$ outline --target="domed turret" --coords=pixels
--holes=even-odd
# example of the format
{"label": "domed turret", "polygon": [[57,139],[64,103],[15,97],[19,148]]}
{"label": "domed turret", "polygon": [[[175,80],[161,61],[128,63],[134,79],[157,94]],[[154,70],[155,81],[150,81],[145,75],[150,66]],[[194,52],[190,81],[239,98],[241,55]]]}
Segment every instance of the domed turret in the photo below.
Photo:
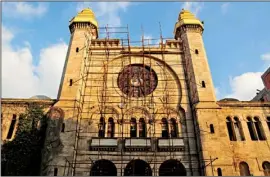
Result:
{"label": "domed turret", "polygon": [[181,27],[181,26],[188,25],[197,25],[201,27],[203,31],[204,28],[202,23],[199,19],[195,17],[195,15],[190,12],[190,11],[182,9],[182,10],[179,15],[178,18],[178,20],[175,25],[174,34],[176,34],[177,29]]}
{"label": "domed turret", "polygon": [[98,28],[98,23],[95,17],[94,12],[89,8],[85,8],[87,9],[84,9],[80,12],[79,12],[77,16],[76,16],[70,20],[70,26],[72,23],[81,22],[89,22],[97,28]]}
{"label": "domed turret", "polygon": [[91,27],[92,25],[92,28],[96,29],[96,32],[98,32],[98,23],[95,17],[95,15],[93,11],[89,8],[86,8],[84,9],[80,12],[76,15],[78,16],[73,17],[70,21],[69,27],[71,32],[73,31],[73,26],[77,24],[83,24],[81,25],[77,25],[77,28],[89,26],[89,23]]}

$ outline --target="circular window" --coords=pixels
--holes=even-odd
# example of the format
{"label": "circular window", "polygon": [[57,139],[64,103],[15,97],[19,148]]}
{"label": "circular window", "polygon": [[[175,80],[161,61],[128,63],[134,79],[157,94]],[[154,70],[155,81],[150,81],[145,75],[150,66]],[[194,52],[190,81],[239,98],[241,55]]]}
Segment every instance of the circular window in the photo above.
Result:
{"label": "circular window", "polygon": [[146,66],[142,64],[132,64],[124,67],[122,71],[119,73],[118,78],[118,86],[123,93],[131,97],[141,97],[146,96],[150,94],[156,89],[158,82],[157,75],[153,69],[148,66]]}

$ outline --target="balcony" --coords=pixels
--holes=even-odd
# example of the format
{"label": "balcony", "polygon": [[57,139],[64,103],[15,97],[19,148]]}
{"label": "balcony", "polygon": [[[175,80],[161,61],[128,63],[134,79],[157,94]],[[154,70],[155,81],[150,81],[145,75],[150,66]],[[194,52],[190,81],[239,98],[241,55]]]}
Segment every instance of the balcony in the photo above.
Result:
{"label": "balcony", "polygon": [[103,138],[93,137],[95,138],[91,138],[93,139],[89,141],[89,150],[96,151],[100,150],[107,151],[115,151],[117,149],[118,145],[118,139],[116,138]]}
{"label": "balcony", "polygon": [[184,142],[183,138],[159,138],[158,141],[158,150],[161,151],[184,151]]}
{"label": "balcony", "polygon": [[150,151],[151,149],[151,138],[126,138],[125,141],[125,151]]}

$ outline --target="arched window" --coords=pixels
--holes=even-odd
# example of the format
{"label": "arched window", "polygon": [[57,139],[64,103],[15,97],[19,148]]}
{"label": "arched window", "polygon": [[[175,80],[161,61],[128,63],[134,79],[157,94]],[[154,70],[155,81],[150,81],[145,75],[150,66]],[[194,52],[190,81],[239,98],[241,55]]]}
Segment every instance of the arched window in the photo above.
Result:
{"label": "arched window", "polygon": [[131,118],[130,123],[130,137],[137,137],[137,126],[136,119],[135,118]]}
{"label": "arched window", "polygon": [[254,122],[257,133],[259,140],[266,140],[266,136],[265,136],[263,128],[261,122],[258,117],[254,117],[255,122]]}
{"label": "arched window", "polygon": [[139,123],[139,137],[146,137],[146,124],[144,118],[140,118]]}
{"label": "arched window", "polygon": [[168,130],[168,122],[166,118],[162,118],[161,123],[162,121],[162,138],[168,138],[169,137]]}
{"label": "arched window", "polygon": [[99,126],[99,135],[97,136],[101,137],[105,137],[105,120],[102,116],[100,119]]}
{"label": "arched window", "polygon": [[114,137],[115,127],[114,121],[113,118],[110,117],[108,120],[108,124],[107,135],[108,137],[113,138]]}
{"label": "arched window", "polygon": [[240,172],[240,176],[251,176],[248,164],[245,162],[240,162],[239,167]]}
{"label": "arched window", "polygon": [[171,118],[170,121],[170,127],[171,131],[170,129],[171,135],[171,137],[178,137],[178,127],[175,119],[173,118]]}
{"label": "arched window", "polygon": [[222,172],[221,168],[217,168],[217,170],[218,176],[222,176]]}
{"label": "arched window", "polygon": [[229,136],[230,141],[236,141],[236,138],[234,130],[233,123],[230,117],[227,117],[226,120],[227,128]]}
{"label": "arched window", "polygon": [[262,165],[264,172],[265,176],[270,176],[270,163],[268,161],[264,161]]}
{"label": "arched window", "polygon": [[245,139],[242,127],[240,120],[236,117],[234,117],[234,126],[236,138],[237,140],[244,141]]}
{"label": "arched window", "polygon": [[247,119],[248,122],[247,123],[250,135],[252,141],[253,140],[258,140],[258,139],[254,126],[254,124],[251,118],[249,116]]}

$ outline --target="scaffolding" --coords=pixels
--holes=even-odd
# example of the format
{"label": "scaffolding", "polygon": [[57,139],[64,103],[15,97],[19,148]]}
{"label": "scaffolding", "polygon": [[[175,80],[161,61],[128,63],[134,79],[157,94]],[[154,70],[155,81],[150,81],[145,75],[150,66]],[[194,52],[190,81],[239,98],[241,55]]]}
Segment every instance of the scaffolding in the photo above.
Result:
{"label": "scaffolding", "polygon": [[[77,98],[74,107],[74,117],[76,117],[76,125],[74,151],[72,160],[65,159],[64,175],[80,175],[86,173],[93,175],[100,173],[111,175],[104,172],[100,172],[101,169],[94,169],[94,165],[107,158],[111,157],[119,175],[138,175],[134,170],[131,166],[136,164],[130,162],[144,156],[148,164],[145,168],[145,173],[139,175],[158,176],[158,164],[160,164],[166,159],[176,159],[183,163],[188,164],[186,169],[192,176],[194,171],[201,171],[205,166],[199,165],[194,168],[194,164],[199,163],[199,158],[194,160],[191,156],[189,139],[196,139],[196,134],[197,130],[193,131],[187,129],[187,119],[180,120],[186,126],[185,132],[179,133],[178,128],[171,126],[173,120],[168,120],[172,113],[168,108],[176,103],[169,102],[173,97],[180,96],[175,93],[175,88],[171,87],[170,83],[175,81],[173,77],[169,77],[169,73],[165,55],[170,53],[166,48],[165,40],[171,40],[162,36],[161,24],[160,27],[160,38],[156,39],[145,39],[142,27],[142,36],[141,41],[131,41],[130,39],[128,26],[124,27],[104,27],[98,29],[100,35],[104,34],[106,38],[100,39],[92,39],[90,26],[85,35],[85,46],[83,49],[84,56],[79,79],[75,81],[79,86]],[[165,116],[165,122],[163,128],[166,128],[168,134],[162,140],[169,145],[165,149],[159,149],[156,145],[160,138],[156,131],[157,129],[157,116]],[[97,145],[89,148],[88,159],[82,160],[77,158],[81,155],[80,142],[82,137],[87,139],[87,143],[96,141]],[[139,119],[134,116],[138,110],[132,108],[141,107],[148,107],[148,115]],[[181,67],[186,64],[180,60],[182,54],[180,49],[178,53],[180,63],[170,64],[170,67]],[[184,147],[178,148],[174,144],[177,138],[185,140]],[[120,112],[117,116],[111,116],[115,113],[109,107],[117,104]],[[117,65],[109,65],[115,57],[119,59]],[[155,74],[159,75],[158,83],[161,87],[156,87]],[[157,111],[158,107],[166,108],[164,114]],[[187,81],[187,74],[179,77],[179,80]],[[144,142],[142,147],[134,145],[135,140],[140,143]],[[87,121],[88,125],[96,128],[82,128]],[[203,159],[204,162],[208,162],[212,165],[213,159]],[[181,42],[176,40],[176,46],[181,47]],[[134,84],[139,84],[139,90],[134,89]],[[109,147],[113,142],[117,142],[116,146]],[[108,144],[104,145],[105,140],[112,141]],[[156,74],[152,68],[159,68]],[[161,59],[158,63],[153,57]],[[140,57],[140,59],[134,59],[134,55]],[[133,81],[135,75],[141,75]],[[161,94],[158,95],[154,94],[153,90]],[[122,80],[118,78],[122,72]],[[158,98],[162,104],[156,103]],[[177,159],[180,155],[183,159]],[[137,62],[141,65],[133,64]],[[159,95],[164,95],[161,99]],[[108,119],[109,116],[114,119]],[[93,110],[96,111],[94,116]],[[131,46],[135,46],[132,50]],[[170,52],[174,54],[178,52]],[[118,94],[110,94],[113,92]],[[168,131],[173,129],[176,131]],[[98,122],[96,117],[99,117]],[[110,38],[117,37],[117,39]],[[141,83],[141,76],[143,83]]]}

